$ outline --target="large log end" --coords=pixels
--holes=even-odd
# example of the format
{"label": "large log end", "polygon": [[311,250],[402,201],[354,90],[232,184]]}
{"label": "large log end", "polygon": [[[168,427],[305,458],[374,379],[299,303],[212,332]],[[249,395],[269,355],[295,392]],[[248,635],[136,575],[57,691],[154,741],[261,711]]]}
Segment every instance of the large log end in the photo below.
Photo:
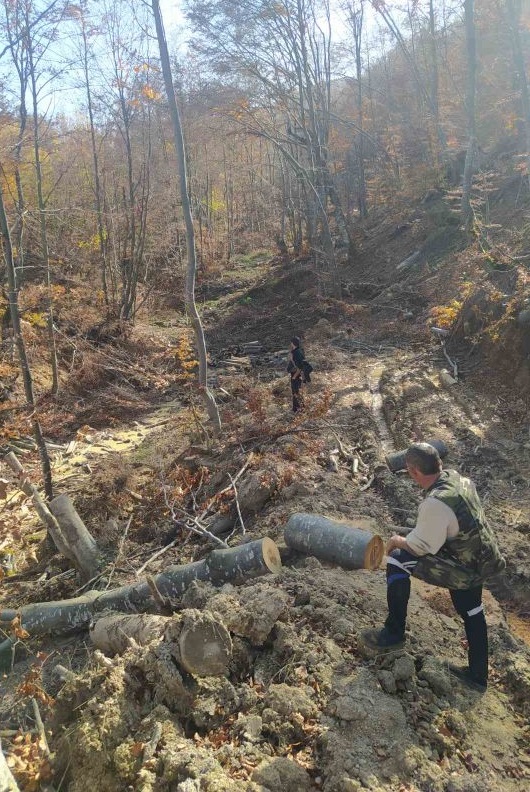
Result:
{"label": "large log end", "polygon": [[364,568],[370,570],[375,570],[380,567],[384,554],[384,543],[381,537],[376,535],[367,543],[364,559]]}
{"label": "large log end", "polygon": [[220,676],[226,674],[228,670],[228,665],[232,656],[232,640],[229,632],[221,622],[208,615],[194,612],[186,615],[178,640],[179,655],[178,659],[182,667],[190,673],[199,676]]}
{"label": "large log end", "polygon": [[282,565],[280,554],[278,547],[274,541],[268,537],[262,539],[262,547],[263,559],[267,567],[272,573],[276,573],[280,572]]}

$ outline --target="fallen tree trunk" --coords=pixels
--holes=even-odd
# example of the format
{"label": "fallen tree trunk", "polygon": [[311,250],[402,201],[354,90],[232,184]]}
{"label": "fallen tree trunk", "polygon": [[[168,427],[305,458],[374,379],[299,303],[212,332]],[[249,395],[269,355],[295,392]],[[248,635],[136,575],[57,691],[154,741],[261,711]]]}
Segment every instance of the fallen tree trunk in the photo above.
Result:
{"label": "fallen tree trunk", "polygon": [[318,514],[295,513],[289,519],[284,532],[285,543],[291,548],[315,556],[320,559],[337,564],[347,569],[377,569],[381,563],[384,551],[384,544],[381,537],[356,527],[351,523],[331,520]]}
{"label": "fallen tree trunk", "polygon": [[99,566],[99,554],[97,544],[81,519],[68,495],[62,494],[52,500],[49,505],[49,509],[60,525],[61,532],[76,560],[76,564],[85,582],[96,576]]}
{"label": "fallen tree trunk", "polygon": [[19,792],[19,788],[11,772],[1,747],[1,741],[0,743],[0,790],[3,792]]}
{"label": "fallen tree trunk", "polygon": [[[47,633],[64,633],[86,629],[93,620],[95,614],[107,610],[114,610],[123,612],[158,611],[158,605],[153,597],[149,583],[143,581],[104,592],[90,591],[79,597],[67,600],[37,603],[24,606],[19,610],[8,609],[0,611],[0,622],[8,623],[19,614],[22,627],[31,635],[43,635]],[[180,597],[193,580],[208,581],[216,585],[242,580],[268,572],[278,572],[282,566],[277,545],[270,538],[263,538],[225,550],[214,550],[203,560],[186,565],[169,567],[166,571],[154,576],[153,580],[160,595],[172,599]]]}
{"label": "fallen tree trunk", "polygon": [[223,623],[213,614],[190,609],[170,617],[150,615],[111,615],[100,618],[90,630],[90,637],[95,646],[108,655],[121,654],[134,642],[142,647],[154,641],[164,643],[177,664],[190,673],[199,676],[217,676],[226,674],[232,654],[232,640],[229,632]]}
{"label": "fallen tree trunk", "polygon": [[62,534],[58,521],[49,510],[35,485],[27,478],[23,467],[17,458],[14,453],[10,452],[3,457],[3,460],[18,477],[20,489],[29,497],[31,498],[40,519],[46,527],[49,534],[58,551],[75,564],[75,559],[73,554]]}
{"label": "fallen tree trunk", "polygon": [[74,564],[79,573],[82,582],[87,582],[97,574],[99,561],[97,544],[83,523],[67,495],[58,496],[48,506],[40,494],[36,486],[27,478],[23,468],[16,456],[11,452],[3,457],[3,461],[11,468],[18,477],[20,489],[31,498],[40,519],[46,527],[49,534],[57,550]]}

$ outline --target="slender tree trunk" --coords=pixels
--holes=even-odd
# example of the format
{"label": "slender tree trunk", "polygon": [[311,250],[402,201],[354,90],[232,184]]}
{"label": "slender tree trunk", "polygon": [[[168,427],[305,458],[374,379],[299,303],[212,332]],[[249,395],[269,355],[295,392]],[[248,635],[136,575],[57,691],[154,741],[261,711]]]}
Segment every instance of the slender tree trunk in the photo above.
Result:
{"label": "slender tree trunk", "polygon": [[194,228],[188,189],[185,149],[181,123],[172,80],[171,70],[168,50],[160,7],[159,0],[152,0],[152,6],[154,15],[164,81],[174,133],[175,143],[179,164],[180,192],[186,230],[187,254],[188,258],[185,291],[185,304],[190,316],[194,332],[199,362],[199,387],[203,396],[208,414],[216,435],[221,433],[221,421],[217,405],[213,394],[208,387],[207,378],[207,360],[205,339],[202,324],[195,300],[196,256]]}
{"label": "slender tree trunk", "polygon": [[51,467],[48,453],[39,422],[35,414],[35,402],[32,377],[21,329],[18,301],[18,294],[15,273],[15,266],[9,229],[1,185],[0,182],[0,232],[3,239],[4,259],[6,263],[8,286],[9,307],[14,338],[14,342],[17,350],[28,411],[31,415],[31,420],[33,432],[40,456],[43,475],[45,492],[48,499],[53,498],[53,492]]}
{"label": "slender tree trunk", "polygon": [[88,63],[88,47],[85,23],[83,16],[81,19],[81,29],[83,44],[83,50],[82,54],[89,121],[94,175],[94,188],[100,256],[101,278],[102,288],[105,304],[108,310],[109,304],[109,300],[107,280],[107,243],[103,221],[102,195],[100,177],[98,154],[96,140],[93,108]]}
{"label": "slender tree trunk", "polygon": [[471,204],[471,191],[476,158],[477,141],[476,134],[476,115],[475,111],[476,95],[476,43],[474,13],[474,0],[464,0],[466,38],[467,58],[467,88],[466,105],[468,129],[468,144],[464,168],[461,213],[463,226],[469,230],[473,224],[473,210]]}
{"label": "slender tree trunk", "polygon": [[520,29],[521,19],[522,4],[521,0],[506,0],[506,7],[512,42],[514,62],[517,80],[519,84],[521,92],[521,106],[525,133],[526,155],[526,173],[529,185],[530,187],[530,94],[525,64],[525,59],[521,39]]}
{"label": "slender tree trunk", "polygon": [[28,52],[29,66],[33,112],[33,123],[35,167],[40,227],[41,245],[41,252],[46,274],[47,302],[47,324],[52,380],[51,393],[56,396],[59,391],[59,382],[58,365],[55,338],[53,304],[46,216],[46,202],[44,198],[42,170],[40,151],[38,107],[38,93],[36,79],[35,65],[33,61],[32,48],[30,45]]}

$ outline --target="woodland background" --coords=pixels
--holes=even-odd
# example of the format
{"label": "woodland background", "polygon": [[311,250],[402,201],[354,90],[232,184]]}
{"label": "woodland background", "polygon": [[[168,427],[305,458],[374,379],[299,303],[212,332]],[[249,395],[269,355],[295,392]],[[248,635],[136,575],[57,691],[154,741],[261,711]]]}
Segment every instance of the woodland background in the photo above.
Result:
{"label": "woodland background", "polygon": [[[173,55],[174,81],[183,121],[189,171],[189,192],[196,225],[200,272],[222,267],[233,255],[261,248],[312,256],[321,274],[323,292],[338,294],[337,268],[345,255],[355,260],[355,242],[366,218],[419,197],[435,187],[459,186],[464,176],[463,221],[488,243],[487,183],[480,185],[486,193],[478,214],[468,206],[472,173],[480,183],[481,164],[494,147],[505,150],[514,179],[526,171],[529,112],[527,77],[529,9],[520,1],[390,3],[344,0],[332,9],[327,1],[299,0],[283,4],[256,2],[187,3],[190,42]],[[64,334],[62,304],[76,299],[75,288],[88,292],[92,319],[114,316],[129,321],[148,300],[180,305],[182,261],[186,254],[178,191],[178,171],[149,4],[124,2],[48,3],[5,1],[2,5],[1,109],[2,191],[11,231],[19,284],[23,285],[22,316],[35,327],[46,318],[38,297],[43,283],[49,308],[54,305],[56,331]]]}
{"label": "woodland background", "polygon": [[[467,792],[527,790],[530,654],[528,650],[530,381],[530,3],[522,0],[420,0],[392,4],[376,0],[190,0],[181,7],[187,21],[176,29],[167,3],[113,0],[76,3],[0,0],[0,232],[2,236],[0,406],[0,529],[2,732],[7,760],[24,792],[154,790],[326,792]],[[444,592],[415,588],[411,637],[405,656],[378,664],[360,656],[356,632],[381,621],[385,594],[383,570],[345,572],[311,557],[293,557],[285,546],[284,525],[296,511],[352,521],[384,537],[414,524],[419,496],[405,476],[394,475],[381,460],[416,438],[444,440],[450,462],[475,480],[507,560],[506,574],[487,592],[493,657],[490,689],[478,702],[448,681],[444,662],[462,654],[460,625]],[[32,633],[30,613],[45,614],[88,589],[92,601],[171,566],[207,561],[213,546],[244,553],[249,543],[278,542],[284,567],[274,575],[220,592],[205,582],[168,603],[153,595],[143,608],[216,614],[235,650],[221,677],[157,673],[144,649],[112,661],[96,654],[83,633],[59,637],[63,625]],[[286,348],[293,334],[301,335],[315,370],[302,414],[291,417]],[[182,157],[156,18],[161,9],[169,31],[169,64],[186,146]],[[80,517],[64,527],[45,514],[64,495]]]}

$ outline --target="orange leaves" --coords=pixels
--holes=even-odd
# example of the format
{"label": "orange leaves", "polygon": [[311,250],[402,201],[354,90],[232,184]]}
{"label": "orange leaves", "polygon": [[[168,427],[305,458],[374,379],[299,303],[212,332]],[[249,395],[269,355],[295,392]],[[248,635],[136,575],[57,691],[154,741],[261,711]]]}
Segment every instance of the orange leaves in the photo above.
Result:
{"label": "orange leaves", "polygon": [[50,706],[54,703],[54,699],[45,692],[42,686],[42,665],[48,656],[40,652],[37,662],[31,668],[17,688],[17,694],[34,698],[43,705]]}
{"label": "orange leaves", "polygon": [[450,328],[458,316],[463,304],[462,302],[455,299],[449,304],[445,306],[437,306],[431,310],[431,316],[436,326],[443,328]]}
{"label": "orange leaves", "polygon": [[141,88],[141,93],[143,97],[149,100],[159,100],[161,95],[160,92],[155,90],[152,86],[146,85]]}
{"label": "orange leaves", "polygon": [[12,748],[6,760],[10,768],[25,792],[37,792],[41,787],[41,782],[49,781],[53,776],[51,764],[46,754],[41,736],[33,736],[29,733],[20,733],[13,738]]}
{"label": "orange leaves", "polygon": [[17,616],[10,624],[10,628],[14,636],[15,637],[20,640],[25,640],[29,638],[29,634],[21,625],[20,616]]}

